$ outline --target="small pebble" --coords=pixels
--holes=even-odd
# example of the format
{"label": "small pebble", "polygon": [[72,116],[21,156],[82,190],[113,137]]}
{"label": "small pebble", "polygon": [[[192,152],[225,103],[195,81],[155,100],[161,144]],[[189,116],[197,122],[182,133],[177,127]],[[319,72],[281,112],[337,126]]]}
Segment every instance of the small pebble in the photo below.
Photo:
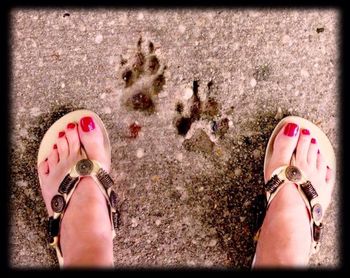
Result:
{"label": "small pebble", "polygon": [[250,81],[250,83],[251,87],[255,87],[257,83],[256,79],[254,78],[253,77]]}
{"label": "small pebble", "polygon": [[144,150],[141,148],[137,149],[137,150],[136,154],[137,158],[142,158],[144,155]]}
{"label": "small pebble", "polygon": [[178,161],[182,161],[183,159],[183,154],[182,153],[178,153],[176,154],[176,158]]}
{"label": "small pebble", "polygon": [[274,118],[277,120],[278,120],[282,119],[283,115],[281,107],[278,107],[277,112]]}
{"label": "small pebble", "polygon": [[184,33],[186,29],[186,26],[182,25],[178,25],[180,26],[178,28],[180,33]]}
{"label": "small pebble", "polygon": [[137,20],[143,20],[144,18],[144,14],[141,12],[139,12],[137,16]]}
{"label": "small pebble", "polygon": [[210,248],[211,247],[213,247],[217,244],[217,240],[215,239],[211,239],[209,243]]}
{"label": "small pebble", "polygon": [[257,159],[260,157],[260,151],[256,149],[256,150],[253,151],[253,156],[256,160]]}
{"label": "small pebble", "polygon": [[192,88],[185,88],[185,90],[183,92],[183,96],[182,96],[184,100],[188,100],[193,96],[193,92]]}
{"label": "small pebble", "polygon": [[103,41],[103,37],[102,34],[98,34],[95,38],[95,42],[98,44],[99,44]]}
{"label": "small pebble", "polygon": [[159,226],[161,224],[161,220],[157,219],[155,222],[156,226]]}
{"label": "small pebble", "polygon": [[236,168],[234,171],[234,173],[236,176],[240,176],[242,171],[241,170],[240,168]]}
{"label": "small pebble", "polygon": [[131,221],[131,227],[135,228],[136,227],[138,226],[138,222],[136,218],[132,218]]}

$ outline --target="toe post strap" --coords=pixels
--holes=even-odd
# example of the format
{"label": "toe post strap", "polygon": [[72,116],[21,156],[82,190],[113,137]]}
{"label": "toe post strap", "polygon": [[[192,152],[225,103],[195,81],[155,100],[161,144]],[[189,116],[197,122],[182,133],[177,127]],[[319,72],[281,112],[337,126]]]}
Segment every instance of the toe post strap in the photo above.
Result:
{"label": "toe post strap", "polygon": [[77,163],[63,179],[58,189],[58,193],[54,195],[51,201],[51,207],[53,211],[53,216],[50,216],[48,220],[48,229],[49,245],[55,249],[56,251],[60,266],[63,266],[63,259],[59,241],[60,227],[61,222],[71,197],[81,177],[91,176],[99,187],[105,198],[108,205],[113,237],[116,235],[115,230],[119,228],[120,216],[117,207],[118,200],[117,195],[112,189],[114,182],[110,175],[107,173],[97,161],[87,159],[83,159],[77,162]]}
{"label": "toe post strap", "polygon": [[[297,185],[300,194],[310,214],[310,223],[312,243],[311,246],[311,254],[318,253],[322,236],[323,227],[322,223],[323,215],[323,210],[321,205],[319,202],[319,197],[315,189],[310,181],[309,181],[301,170],[294,166],[288,165],[277,168],[272,174],[271,177],[265,185],[266,194],[267,200],[267,209],[270,204],[281,188],[283,184],[287,181],[292,182]],[[260,230],[260,228],[255,238],[257,240]]]}

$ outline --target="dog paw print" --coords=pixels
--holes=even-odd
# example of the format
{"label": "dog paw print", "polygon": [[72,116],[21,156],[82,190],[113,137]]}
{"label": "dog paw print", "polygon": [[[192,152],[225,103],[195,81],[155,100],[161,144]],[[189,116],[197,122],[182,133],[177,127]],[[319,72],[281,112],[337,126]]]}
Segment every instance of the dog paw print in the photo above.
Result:
{"label": "dog paw print", "polygon": [[[174,124],[179,135],[187,137],[188,133],[192,133],[191,137],[184,140],[183,143],[184,148],[189,151],[195,151],[209,153],[213,150],[215,143],[209,138],[213,135],[218,139],[222,139],[229,129],[229,119],[221,116],[220,108],[219,104],[214,97],[210,96],[212,85],[213,87],[213,82],[211,81],[207,83],[207,87],[206,98],[202,101],[198,93],[199,81],[193,81],[192,88],[186,88],[183,93],[185,99],[187,99],[186,103],[180,102],[177,103],[175,109],[177,114],[174,120]],[[192,126],[200,122],[203,128],[198,128],[196,127],[190,132]]]}
{"label": "dog paw print", "polygon": [[156,96],[162,91],[165,81],[164,72],[167,67],[162,65],[155,53],[155,47],[152,41],[148,41],[148,50],[146,53],[143,49],[143,40],[141,36],[137,43],[135,54],[128,60],[122,57],[120,62],[122,70],[121,77],[125,88],[122,101],[126,107],[132,110],[142,111],[148,114],[152,114],[155,110]]}

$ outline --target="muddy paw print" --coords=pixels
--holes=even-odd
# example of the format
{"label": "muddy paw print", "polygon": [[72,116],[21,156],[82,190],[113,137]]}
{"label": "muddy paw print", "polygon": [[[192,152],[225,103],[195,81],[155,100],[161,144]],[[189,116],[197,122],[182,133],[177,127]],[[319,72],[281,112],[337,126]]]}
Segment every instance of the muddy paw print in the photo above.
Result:
{"label": "muddy paw print", "polygon": [[121,62],[122,70],[121,77],[125,85],[125,90],[122,101],[126,107],[132,110],[144,111],[147,115],[153,113],[155,109],[156,96],[162,91],[165,81],[164,73],[166,66],[162,66],[158,58],[155,54],[155,47],[151,40],[148,44],[148,50],[146,54],[142,48],[143,41],[141,37],[137,43],[136,53],[129,61],[121,57]]}
{"label": "muddy paw print", "polygon": [[[213,149],[215,145],[214,141],[217,139],[223,138],[229,129],[229,119],[221,116],[220,107],[215,98],[210,95],[213,83],[211,80],[207,85],[207,91],[204,100],[201,100],[198,92],[199,82],[194,80],[193,82],[192,88],[186,88],[183,93],[184,98],[188,100],[185,103],[181,102],[177,102],[175,109],[177,114],[174,120],[174,124],[179,135],[186,137],[191,137],[184,140],[183,145],[186,150],[193,151],[197,151],[206,153],[210,153]],[[191,129],[194,124],[196,126]]]}

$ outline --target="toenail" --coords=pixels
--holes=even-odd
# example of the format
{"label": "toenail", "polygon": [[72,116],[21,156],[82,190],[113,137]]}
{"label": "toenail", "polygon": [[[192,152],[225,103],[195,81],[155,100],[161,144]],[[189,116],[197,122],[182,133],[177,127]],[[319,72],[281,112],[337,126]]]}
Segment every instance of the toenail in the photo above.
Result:
{"label": "toenail", "polygon": [[316,144],[316,139],[314,138],[312,138],[311,141],[312,144]]}
{"label": "toenail", "polygon": [[66,132],[62,131],[60,132],[59,133],[59,138],[61,138],[66,134],[64,133]]}
{"label": "toenail", "polygon": [[75,123],[69,123],[67,126],[68,129],[74,129],[75,127]]}
{"label": "toenail", "polygon": [[92,117],[83,117],[80,121],[80,123],[81,127],[84,132],[88,132],[94,129],[95,129],[95,125],[93,120]]}
{"label": "toenail", "polygon": [[307,129],[302,129],[302,134],[306,135],[310,135],[310,131]]}
{"label": "toenail", "polygon": [[298,131],[299,128],[297,124],[292,123],[288,123],[285,128],[284,130],[284,134],[290,137],[293,137],[297,135]]}
{"label": "toenail", "polygon": [[320,154],[320,151],[319,148],[317,153]]}
{"label": "toenail", "polygon": [[57,144],[54,144],[53,149],[57,149]]}
{"label": "toenail", "polygon": [[46,158],[45,161],[48,161],[48,158]]}
{"label": "toenail", "polygon": [[330,168],[327,164],[327,169],[331,169]]}

